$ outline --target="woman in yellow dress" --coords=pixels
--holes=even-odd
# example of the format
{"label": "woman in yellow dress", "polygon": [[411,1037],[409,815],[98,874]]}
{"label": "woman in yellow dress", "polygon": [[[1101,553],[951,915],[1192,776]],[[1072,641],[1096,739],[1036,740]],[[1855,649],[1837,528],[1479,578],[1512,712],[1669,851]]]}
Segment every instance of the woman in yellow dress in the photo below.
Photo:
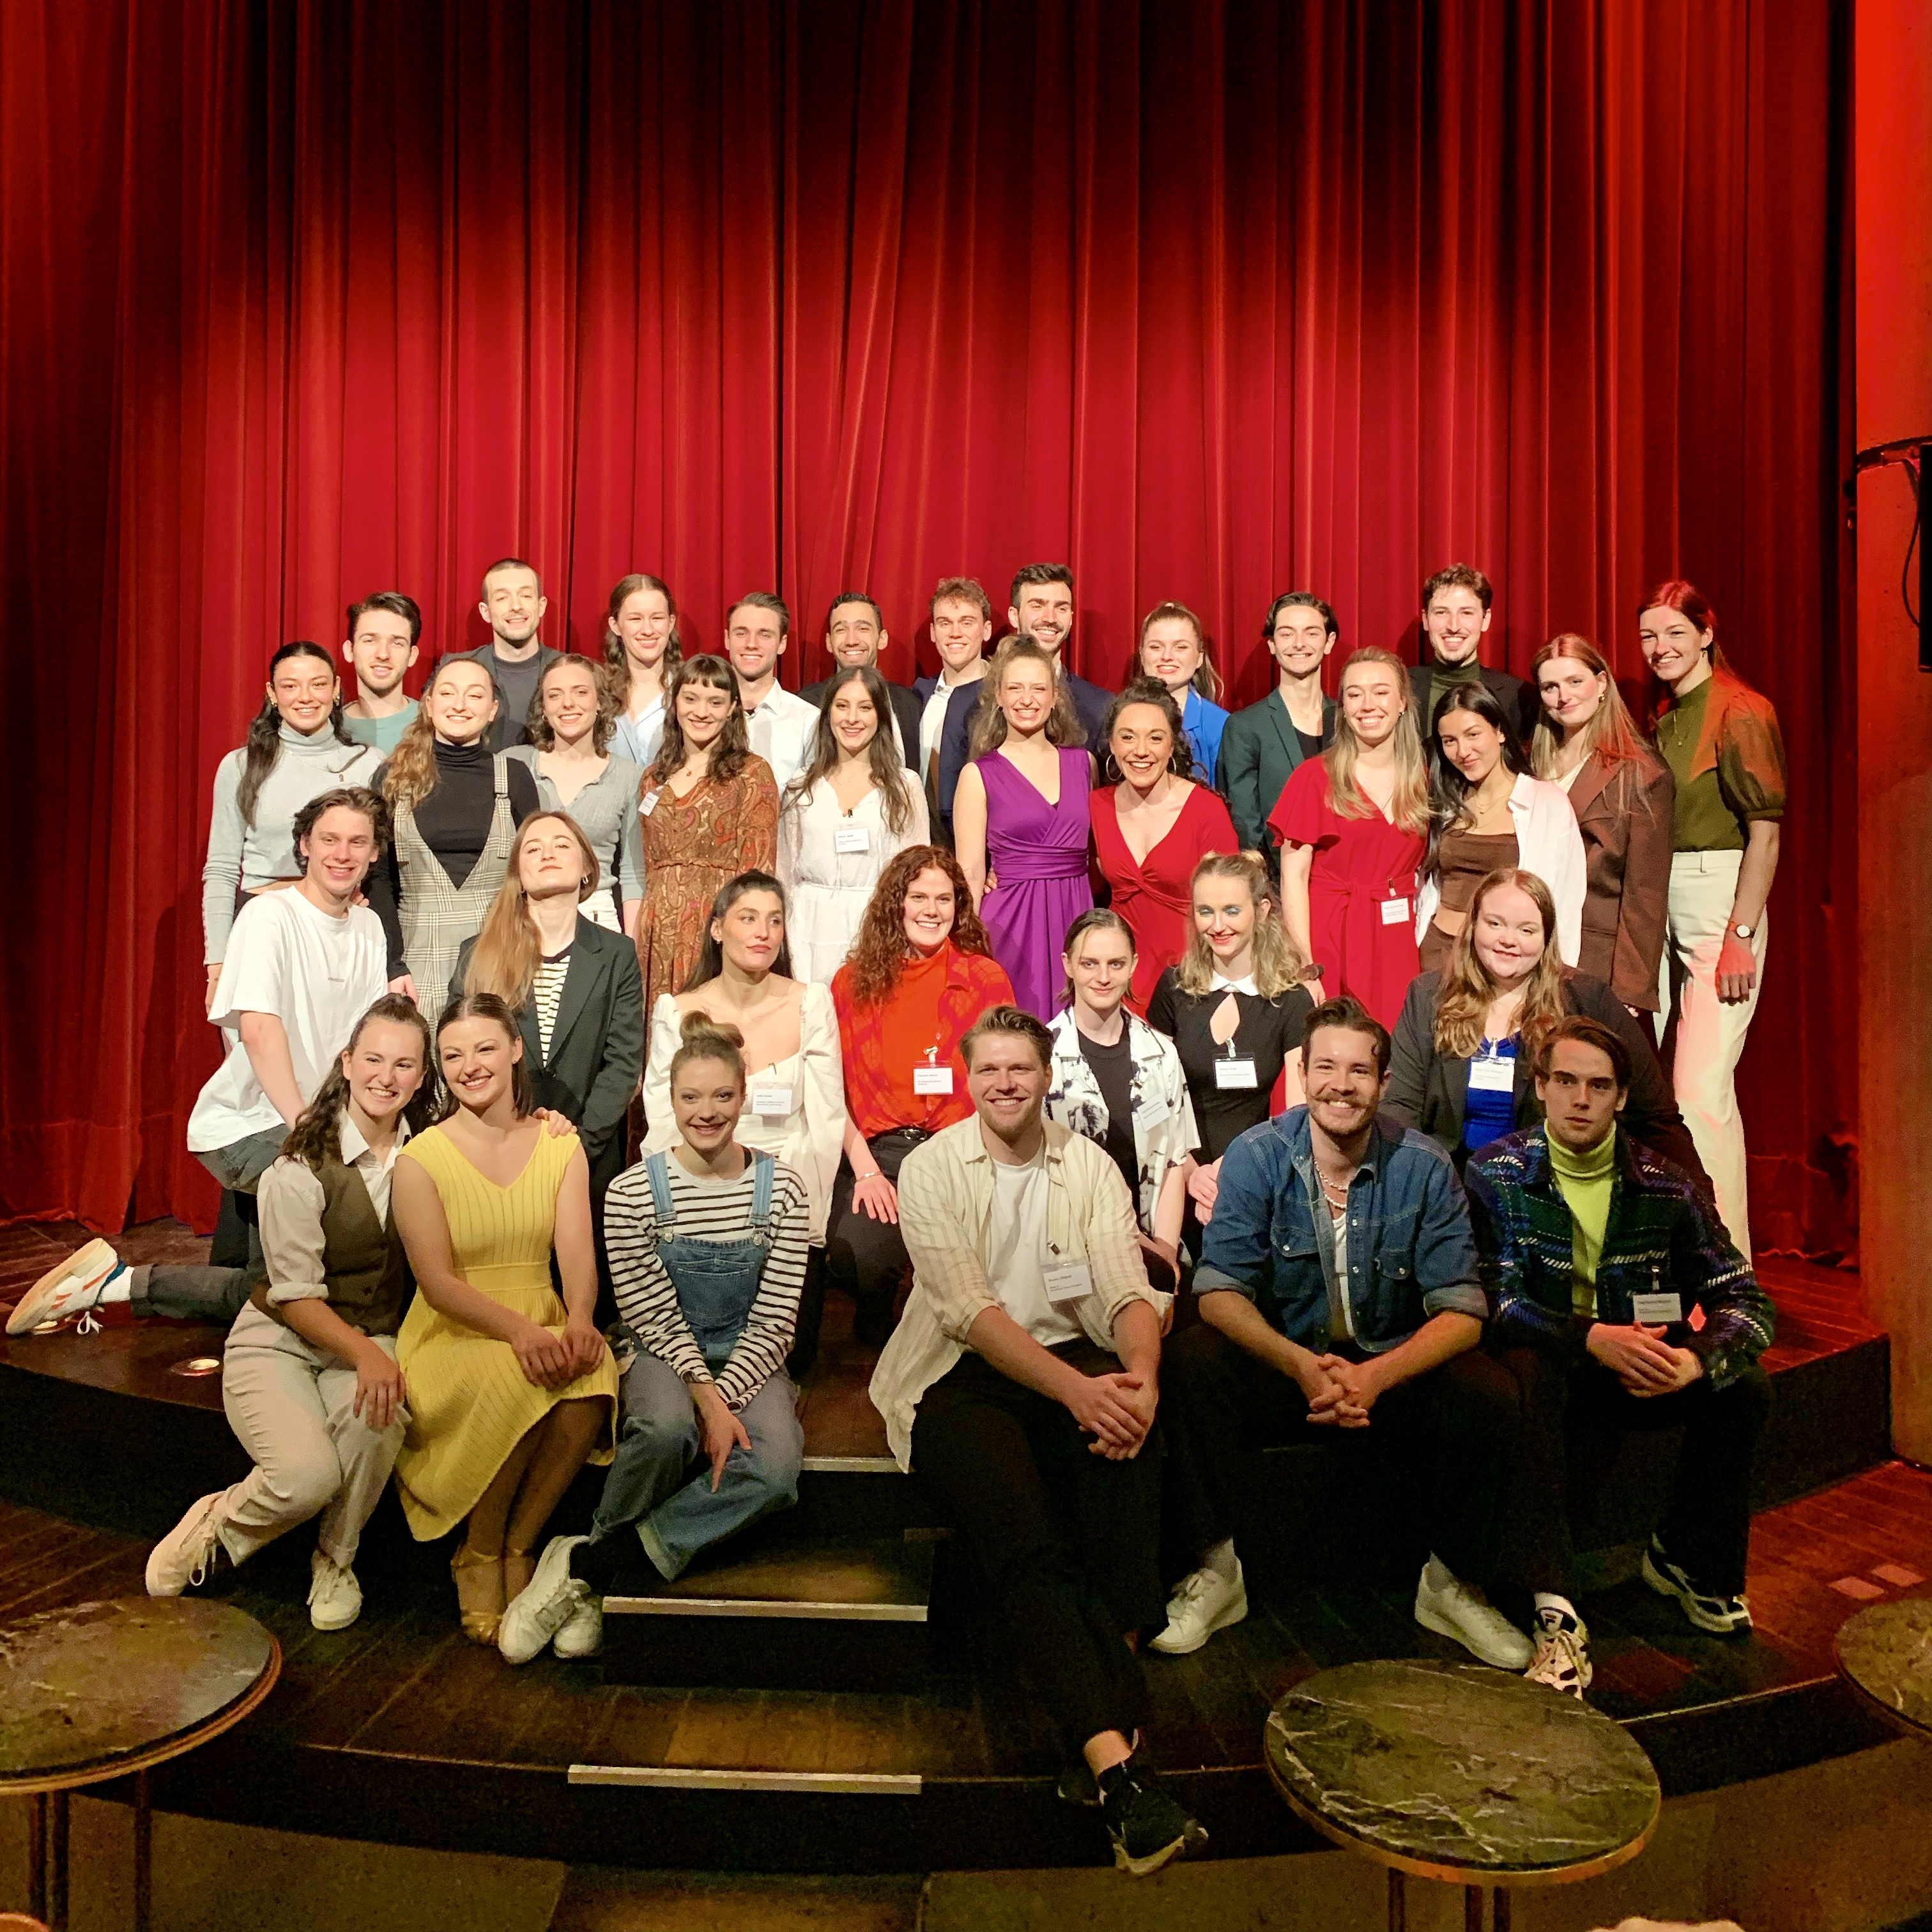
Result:
{"label": "woman in yellow dress", "polygon": [[[454,1104],[444,1120],[413,1138],[398,1158],[393,1205],[418,1290],[399,1333],[396,1356],[406,1376],[411,1418],[394,1471],[406,1520],[418,1540],[429,1540],[467,1521],[451,1565],[465,1636],[493,1644],[504,1604],[528,1582],[544,1525],[580,1467],[612,1460],[617,1369],[592,1319],[597,1286],[586,1160],[575,1132],[553,1133],[536,1113],[519,1028],[509,1009],[495,995],[476,994],[452,1001],[437,1028],[438,1064]],[[553,1246],[564,1292],[560,1300],[550,1275]]]}

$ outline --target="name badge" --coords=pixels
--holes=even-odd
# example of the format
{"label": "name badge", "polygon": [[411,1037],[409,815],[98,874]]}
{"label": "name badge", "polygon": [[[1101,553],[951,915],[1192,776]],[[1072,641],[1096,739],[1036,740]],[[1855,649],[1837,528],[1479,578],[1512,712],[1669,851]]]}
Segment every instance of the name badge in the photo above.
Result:
{"label": "name badge", "polygon": [[1472,1090],[1506,1092],[1514,1091],[1515,1064],[1513,1059],[1484,1056],[1472,1059],[1469,1064],[1468,1087]]}
{"label": "name badge", "polygon": [[1050,1302],[1058,1304],[1082,1300],[1093,1292],[1091,1272],[1087,1264],[1068,1262],[1045,1270],[1042,1276]]}
{"label": "name badge", "polygon": [[1144,1101],[1139,1118],[1144,1125],[1150,1126],[1166,1119],[1174,1110],[1166,1096],[1150,1095]]}
{"label": "name badge", "polygon": [[658,794],[654,791],[640,798],[638,807],[640,815],[648,817],[652,812],[658,800]]}
{"label": "name badge", "polygon": [[1381,922],[1386,926],[1398,925],[1408,922],[1412,917],[1409,900],[1406,898],[1388,899],[1380,902]]}
{"label": "name badge", "polygon": [[835,851],[840,854],[863,854],[869,850],[869,833],[867,828],[861,826],[842,826],[835,829]]}
{"label": "name badge", "polygon": [[1252,1057],[1217,1058],[1214,1062],[1216,1088],[1221,1090],[1256,1090],[1258,1084],[1256,1064]]}
{"label": "name badge", "polygon": [[915,1095],[951,1096],[954,1090],[954,1070],[950,1066],[917,1065],[914,1070],[913,1082]]}
{"label": "name badge", "polygon": [[1646,1324],[1673,1324],[1683,1320],[1681,1296],[1676,1292],[1660,1292],[1632,1294],[1633,1314],[1636,1321]]}
{"label": "name badge", "polygon": [[788,1117],[793,1108],[793,1088],[784,1084],[754,1084],[752,1093],[752,1112],[758,1117],[783,1119]]}

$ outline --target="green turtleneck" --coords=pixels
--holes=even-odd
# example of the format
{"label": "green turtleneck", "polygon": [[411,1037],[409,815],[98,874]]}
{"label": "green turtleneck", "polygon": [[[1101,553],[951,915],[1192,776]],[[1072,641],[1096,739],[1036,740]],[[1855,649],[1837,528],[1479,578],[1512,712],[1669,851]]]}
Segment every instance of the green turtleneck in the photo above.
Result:
{"label": "green turtleneck", "polygon": [[1614,1126],[1594,1148],[1574,1151],[1545,1129],[1552,1172],[1571,1216],[1573,1226],[1572,1313],[1583,1318],[1594,1318],[1596,1312],[1595,1280],[1606,1230],[1615,1174],[1616,1136]]}

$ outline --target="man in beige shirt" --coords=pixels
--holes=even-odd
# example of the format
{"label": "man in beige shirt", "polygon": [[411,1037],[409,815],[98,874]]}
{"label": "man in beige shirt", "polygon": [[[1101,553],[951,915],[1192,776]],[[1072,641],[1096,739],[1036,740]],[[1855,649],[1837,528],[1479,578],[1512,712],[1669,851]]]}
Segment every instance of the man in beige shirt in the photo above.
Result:
{"label": "man in beige shirt", "polygon": [[1150,1288],[1140,1258],[1132,1200],[1103,1149],[1042,1118],[1052,1062],[1051,1035],[1032,1015],[1002,1005],[985,1013],[962,1042],[974,1116],[943,1131],[907,1157],[898,1179],[900,1222],[915,1274],[911,1297],[870,1385],[897,1458],[934,1487],[970,1551],[1031,1688],[1083,1761],[1061,1780],[1062,1796],[1100,1807],[1119,1868],[1142,1876],[1204,1842],[1206,1834],[1162,1786],[1134,1740],[1147,1701],[1136,1647],[1142,1627],[1160,1622],[1163,1596],[1157,1561],[1161,1467],[1154,1424],[1166,1297]]}

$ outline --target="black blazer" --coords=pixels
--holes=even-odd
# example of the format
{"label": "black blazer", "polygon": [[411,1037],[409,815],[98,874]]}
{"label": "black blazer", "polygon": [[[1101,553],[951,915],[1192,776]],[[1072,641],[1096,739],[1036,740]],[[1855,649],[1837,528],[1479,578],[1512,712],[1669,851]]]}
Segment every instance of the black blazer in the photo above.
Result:
{"label": "black blazer", "polygon": [[[971,721],[983,687],[983,680],[955,688],[944,716],[938,759],[937,790],[938,826],[948,846],[952,843],[951,818],[954,795],[961,771],[970,760],[970,738]],[[1087,748],[1098,759],[1101,752],[1100,731],[1113,694],[1071,673],[1064,672],[1061,677],[1076,716],[1087,734]]]}
{"label": "black blazer", "polygon": [[[641,976],[634,942],[579,915],[547,1062],[542,1057],[534,1001],[526,1003],[518,1021],[538,1106],[561,1112],[576,1123],[596,1189],[607,1186],[624,1167],[626,1112],[643,1076],[646,1042]],[[476,942],[474,936],[464,942],[448,991],[457,997]]]}
{"label": "black blazer", "polygon": [[[1470,1062],[1466,1058],[1438,1056],[1433,1042],[1441,976],[1433,972],[1420,974],[1412,982],[1396,1028],[1390,1078],[1383,1110],[1438,1140],[1449,1154],[1460,1174],[1467,1156],[1462,1142]],[[1648,1034],[1602,981],[1565,969],[1563,1001],[1568,1013],[1596,1018],[1618,1034],[1630,1052],[1633,1066],[1631,1086],[1621,1121],[1630,1138],[1686,1169],[1707,1192],[1709,1182]],[[1518,1055],[1514,1074],[1515,1126],[1520,1130],[1542,1119],[1528,1056]]]}
{"label": "black blazer", "polygon": [[[1526,746],[1540,704],[1535,688],[1505,670],[1478,663],[1473,670],[1511,722],[1520,742]],[[1408,667],[1412,686],[1412,707],[1426,757],[1432,752],[1430,733],[1430,697],[1435,668],[1432,662]]]}
{"label": "black blazer", "polygon": [[[1262,851],[1276,865],[1276,842],[1266,824],[1289,777],[1304,760],[1302,744],[1276,688],[1266,698],[1232,714],[1223,729],[1215,784],[1226,800],[1241,848]],[[1321,736],[1324,748],[1333,740],[1337,708],[1334,700],[1324,697]]]}
{"label": "black blazer", "polygon": [[[920,764],[920,737],[924,701],[913,688],[883,680],[898,728],[904,765],[916,773]],[[799,694],[816,707],[820,706],[830,678],[802,689]],[[809,763],[812,748],[808,745],[806,762]]]}

